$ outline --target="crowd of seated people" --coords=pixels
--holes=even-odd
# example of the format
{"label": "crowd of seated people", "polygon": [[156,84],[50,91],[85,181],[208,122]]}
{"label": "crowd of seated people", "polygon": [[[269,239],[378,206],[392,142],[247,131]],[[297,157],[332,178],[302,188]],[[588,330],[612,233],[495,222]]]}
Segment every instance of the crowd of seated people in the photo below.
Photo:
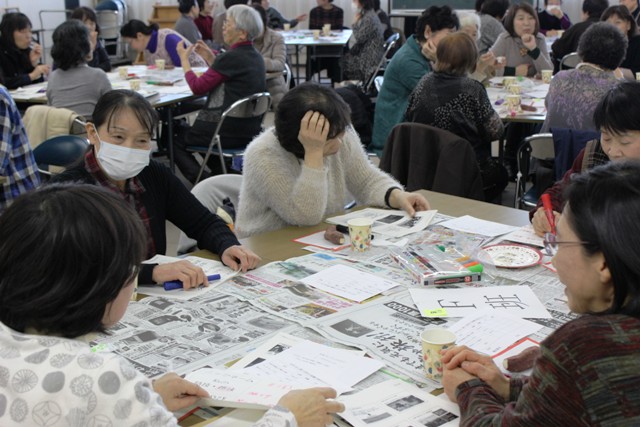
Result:
{"label": "crowd of seated people", "polygon": [[[190,91],[207,99],[190,126],[184,126],[173,142],[179,175],[151,156],[160,117],[149,101],[133,90],[113,90],[107,74],[113,66],[101,39],[95,10],[80,6],[54,30],[49,53],[36,42],[29,17],[17,11],[3,15],[0,28],[0,348],[19,348],[20,360],[0,350],[0,368],[16,372],[28,365],[43,380],[53,372],[45,362],[33,367],[33,357],[53,357],[72,348],[76,359],[92,354],[82,336],[107,330],[123,317],[135,283],[152,285],[179,279],[187,289],[208,285],[204,269],[186,260],[162,264],[141,264],[142,260],[167,253],[166,220],[171,222],[229,267],[244,272],[258,267],[261,257],[238,240],[289,226],[312,226],[344,210],[345,203],[354,199],[359,205],[402,210],[411,216],[432,207],[423,195],[406,191],[400,183],[371,162],[367,149],[381,156],[394,125],[419,122],[454,134],[470,143],[481,175],[486,201],[499,203],[508,181],[508,171],[492,153],[491,144],[504,137],[505,126],[484,85],[493,77],[513,76],[541,83],[542,71],[552,70],[566,54],[576,52],[581,60],[572,70],[556,70],[545,97],[546,119],[532,131],[590,131],[597,135],[578,152],[570,169],[544,193],[551,197],[553,222],[541,200],[529,214],[534,232],[544,237],[560,280],[565,285],[569,310],[584,315],[563,325],[542,342],[530,377],[505,378],[490,358],[459,346],[444,352],[444,393],[460,407],[463,424],[551,425],[555,423],[635,425],[640,421],[637,358],[640,347],[640,299],[636,213],[640,213],[640,82],[635,81],[640,69],[639,5],[633,0],[609,7],[608,0],[583,0],[581,21],[571,20],[561,0],[544,0],[544,10],[506,0],[477,0],[475,12],[462,13],[445,6],[430,6],[419,15],[414,31],[390,59],[375,103],[372,144],[365,148],[353,125],[351,109],[332,85],[342,80],[365,81],[383,56],[383,43],[393,29],[378,0],[352,0],[350,15],[331,0],[317,0],[317,7],[288,20],[266,0],[259,2],[224,0],[224,12],[212,16],[217,3],[207,0],[178,0],[179,18],[172,30],[132,19],[121,27],[119,36],[151,66],[157,58],[181,69]],[[227,120],[219,133],[223,147],[245,149],[235,231],[194,197],[185,182],[195,182],[201,163],[188,147],[208,145],[224,110],[237,100],[266,91],[271,92],[274,126],[263,128],[263,117]],[[87,149],[78,160],[44,184],[12,90],[45,82],[48,105],[70,109],[86,118]],[[116,414],[122,398],[130,396],[129,422],[176,424],[173,412],[208,396],[204,390],[172,373],[150,381],[117,355],[105,352],[101,369],[85,373],[98,387],[100,374],[116,369],[123,393],[116,398],[102,397],[94,403],[109,414]],[[321,29],[328,24],[334,32],[350,27],[354,37],[337,60],[309,59],[317,69],[326,68],[333,83],[298,82],[291,90],[285,84],[286,40],[280,30],[305,26],[308,17],[308,29]],[[317,388],[289,392],[255,426],[322,426],[344,408],[333,389]],[[18,400],[37,404],[38,393],[17,393],[0,380],[0,404]],[[63,409],[83,402],[66,384],[51,402]],[[212,160],[205,175],[221,173],[218,158]],[[11,411],[0,411],[0,424],[10,423]],[[508,151],[517,149],[522,135],[506,143]],[[91,268],[78,268],[77,259],[91,260]]]}

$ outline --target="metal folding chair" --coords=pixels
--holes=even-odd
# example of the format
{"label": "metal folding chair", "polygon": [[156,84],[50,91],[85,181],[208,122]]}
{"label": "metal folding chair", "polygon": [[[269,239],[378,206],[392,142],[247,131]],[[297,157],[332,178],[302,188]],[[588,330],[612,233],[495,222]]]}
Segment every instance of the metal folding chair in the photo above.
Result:
{"label": "metal folding chair", "polygon": [[215,148],[220,161],[223,173],[226,174],[227,170],[224,159],[226,157],[239,157],[243,155],[245,149],[224,149],[222,146],[219,133],[222,125],[227,117],[238,118],[253,118],[260,117],[262,120],[269,109],[271,104],[271,98],[268,92],[254,94],[237,101],[225,110],[222,114],[208,147],[194,146],[187,146],[187,150],[193,152],[204,153],[204,159],[197,177],[195,183],[199,182],[210,156]]}
{"label": "metal folding chair", "polygon": [[527,189],[526,185],[530,171],[531,159],[537,159],[541,161],[553,160],[555,156],[553,137],[552,133],[543,133],[529,136],[525,139],[523,144],[519,149],[517,153],[517,162],[518,168],[514,204],[514,208],[531,207],[535,207],[539,197],[535,185]]}
{"label": "metal folding chair", "polygon": [[384,54],[380,60],[378,64],[371,75],[363,83],[363,87],[364,93],[368,93],[375,79],[379,72],[384,70],[388,62],[387,56],[393,48],[398,41],[400,37],[400,33],[394,33],[387,39],[384,45],[385,50]]}
{"label": "metal folding chair", "polygon": [[575,68],[582,60],[578,54],[577,52],[573,52],[566,55],[561,59],[559,68],[560,70],[571,69]]}

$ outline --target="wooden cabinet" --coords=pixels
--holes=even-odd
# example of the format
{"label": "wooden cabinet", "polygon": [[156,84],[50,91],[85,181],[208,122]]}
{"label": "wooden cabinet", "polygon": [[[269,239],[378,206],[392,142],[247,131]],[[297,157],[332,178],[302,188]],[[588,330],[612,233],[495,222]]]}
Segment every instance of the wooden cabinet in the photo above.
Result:
{"label": "wooden cabinet", "polygon": [[155,4],[152,16],[149,20],[150,23],[157,23],[160,28],[168,28],[173,29],[177,20],[180,16],[180,13],[178,9],[178,5],[161,5]]}

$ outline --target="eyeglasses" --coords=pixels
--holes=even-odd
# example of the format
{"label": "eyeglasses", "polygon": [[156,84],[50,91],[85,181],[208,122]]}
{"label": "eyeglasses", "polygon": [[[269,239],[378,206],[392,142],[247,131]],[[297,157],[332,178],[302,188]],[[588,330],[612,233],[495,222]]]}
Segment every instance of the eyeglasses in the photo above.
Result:
{"label": "eyeglasses", "polygon": [[555,256],[558,251],[558,246],[562,244],[587,245],[591,242],[577,241],[561,241],[557,240],[557,235],[547,232],[544,236],[543,242],[545,251],[546,251],[547,255],[551,256]]}

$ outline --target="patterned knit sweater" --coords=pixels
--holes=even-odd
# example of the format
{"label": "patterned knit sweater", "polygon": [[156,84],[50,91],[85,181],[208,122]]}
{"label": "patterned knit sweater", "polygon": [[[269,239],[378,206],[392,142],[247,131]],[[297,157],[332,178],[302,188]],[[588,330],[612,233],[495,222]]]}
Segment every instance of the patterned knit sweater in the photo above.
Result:
{"label": "patterned knit sweater", "polygon": [[586,315],[564,325],[544,341],[541,346],[541,356],[536,360],[531,377],[524,380],[512,379],[510,400],[506,402],[482,381],[476,379],[461,384],[456,391],[462,415],[461,426],[629,426],[640,426],[640,319],[623,315]]}
{"label": "patterned knit sweater", "polygon": [[303,160],[282,148],[272,128],[262,133],[247,148],[244,158],[243,182],[240,194],[236,222],[238,236],[245,237],[262,232],[279,229],[288,225],[308,226],[320,223],[326,216],[342,211],[345,204],[354,198],[360,204],[382,207],[385,206],[385,194],[392,187],[402,188],[395,180],[370,163],[356,133],[351,128],[347,129],[338,153],[324,158],[324,169],[315,169],[305,166]]}

